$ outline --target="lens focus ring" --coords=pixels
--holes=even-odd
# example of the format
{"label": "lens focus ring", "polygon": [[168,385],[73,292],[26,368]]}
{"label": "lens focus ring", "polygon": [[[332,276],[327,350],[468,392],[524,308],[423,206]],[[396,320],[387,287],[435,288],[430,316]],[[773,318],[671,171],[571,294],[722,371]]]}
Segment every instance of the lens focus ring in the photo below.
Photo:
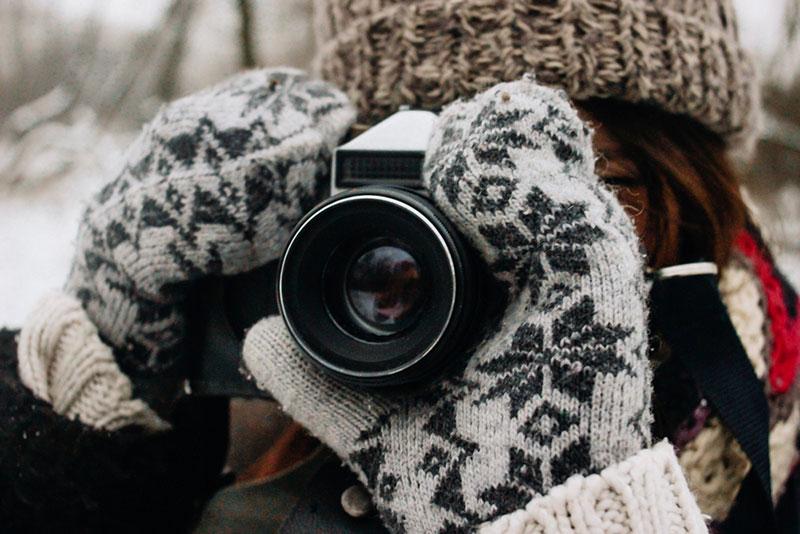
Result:
{"label": "lens focus ring", "polygon": [[459,340],[474,306],[476,286],[470,260],[460,238],[451,225],[424,197],[412,192],[391,187],[366,187],[335,196],[317,207],[302,220],[293,234],[281,260],[278,279],[279,307],[291,334],[315,364],[344,381],[364,385],[398,384],[417,381],[431,369],[440,365]]}

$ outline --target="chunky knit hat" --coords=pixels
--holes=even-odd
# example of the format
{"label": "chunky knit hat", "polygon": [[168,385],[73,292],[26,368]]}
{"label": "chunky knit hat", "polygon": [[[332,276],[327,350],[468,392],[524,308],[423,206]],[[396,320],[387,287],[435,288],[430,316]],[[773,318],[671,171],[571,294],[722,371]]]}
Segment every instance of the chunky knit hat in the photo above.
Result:
{"label": "chunky knit hat", "polygon": [[723,137],[732,148],[751,147],[757,130],[758,104],[757,86],[751,62],[740,47],[732,0],[497,0],[315,0],[318,53],[315,62],[320,75],[345,90],[359,109],[359,122],[373,123],[405,104],[434,110],[459,97],[469,96],[499,82],[517,79],[531,71],[541,83],[564,88],[571,98],[612,97],[631,102],[650,102],[672,113],[689,115]]}

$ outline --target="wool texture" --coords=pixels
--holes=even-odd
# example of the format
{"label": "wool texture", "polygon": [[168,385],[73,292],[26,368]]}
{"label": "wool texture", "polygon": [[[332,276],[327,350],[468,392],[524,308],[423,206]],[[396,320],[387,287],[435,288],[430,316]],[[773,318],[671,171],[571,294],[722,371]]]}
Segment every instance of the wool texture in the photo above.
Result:
{"label": "wool texture", "polygon": [[349,464],[373,496],[385,525],[394,532],[450,532],[466,529],[518,509],[576,474],[589,476],[650,446],[650,372],[647,356],[647,296],[642,256],[632,224],[615,198],[595,177],[590,133],[564,95],[527,78],[498,85],[468,101],[458,101],[444,110],[434,131],[425,164],[424,183],[434,202],[471,242],[506,293],[507,306],[500,322],[459,368],[420,391],[404,395],[356,390],[333,381],[307,362],[279,317],[264,319],[248,332],[243,352],[244,362],[260,387],[269,391],[292,417],[315,434]]}
{"label": "wool texture", "polygon": [[671,445],[665,440],[652,448],[640,452],[630,459],[605,469],[600,473],[585,477],[578,475],[571,477],[562,485],[551,490],[547,496],[534,499],[522,509],[502,517],[480,529],[481,534],[523,534],[546,533],[571,534],[581,532],[603,532],[657,533],[680,532],[691,534],[706,533],[708,529],[682,474]]}
{"label": "wool texture", "polygon": [[610,97],[636,103],[651,103],[671,113],[688,115],[726,139],[735,152],[750,152],[759,126],[759,99],[753,64],[740,45],[732,0],[444,0],[316,0],[316,36],[319,51],[314,64],[320,75],[345,90],[358,108],[360,122],[374,123],[404,105],[437,110],[455,99],[471,96],[499,82],[515,80],[532,71],[541,83],[564,89],[575,100]]}
{"label": "wool texture", "polygon": [[153,431],[167,430],[170,426],[142,401],[133,397],[133,387],[128,377],[122,373],[114,358],[111,348],[101,341],[96,328],[76,299],[59,293],[53,293],[42,298],[31,313],[21,332],[18,354],[18,364],[20,379],[37,397],[51,404],[55,412],[97,429],[114,430],[130,425],[138,425]]}
{"label": "wool texture", "polygon": [[193,281],[213,275],[228,275],[247,271],[277,258],[297,221],[323,195],[331,153],[354,119],[354,111],[343,93],[324,82],[311,80],[298,70],[253,70],[165,107],[132,144],[120,173],[92,199],[79,226],[75,257],[65,290],[79,299],[104,339],[118,350],[119,364],[130,377],[155,375],[173,368],[183,357],[182,341],[186,329],[185,302]]}
{"label": "wool texture", "polygon": [[731,433],[717,417],[711,417],[706,422],[701,432],[680,451],[679,462],[701,510],[717,521],[723,521],[727,516],[734,503],[742,483],[749,472],[751,467],[750,461]]}
{"label": "wool texture", "polygon": [[800,361],[800,301],[793,287],[777,268],[771,255],[757,234],[750,232],[743,232],[738,238],[736,244],[741,253],[746,256],[761,283],[764,293],[766,308],[770,321],[769,327],[772,340],[769,377],[770,391],[779,394],[784,393],[794,384]]}
{"label": "wool texture", "polygon": [[229,422],[227,399],[189,398],[179,402],[174,412],[171,431],[152,433],[134,425],[113,432],[94,428],[54,412],[51,405],[38,398],[19,380],[17,359],[19,331],[0,330],[0,440],[0,530],[11,533],[34,532],[188,532],[206,499],[221,483],[220,476],[225,460]]}

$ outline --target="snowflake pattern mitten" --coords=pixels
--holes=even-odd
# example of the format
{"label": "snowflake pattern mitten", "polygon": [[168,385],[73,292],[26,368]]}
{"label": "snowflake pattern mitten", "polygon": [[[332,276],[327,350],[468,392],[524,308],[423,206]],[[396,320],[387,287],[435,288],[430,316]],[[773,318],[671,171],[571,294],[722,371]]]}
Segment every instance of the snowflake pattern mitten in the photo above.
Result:
{"label": "snowflake pattern mitten", "polygon": [[412,394],[396,395],[347,387],[322,374],[303,357],[278,316],[265,319],[252,328],[245,341],[244,360],[261,388],[268,390],[294,418],[325,442],[355,471],[371,493],[384,523],[394,532],[450,532],[468,530],[519,508],[576,474],[596,473],[651,445],[650,372],[647,359],[647,310],[643,260],[633,226],[620,204],[595,176],[590,132],[563,95],[528,78],[496,86],[468,101],[457,101],[442,112],[431,140],[424,172],[425,183],[435,203],[469,240],[507,293],[507,306],[497,327],[468,357],[466,365]]}
{"label": "snowflake pattern mitten", "polygon": [[333,148],[337,145],[356,116],[345,95],[328,83],[310,79],[300,71],[289,69],[254,70],[166,106],[146,127],[130,148],[121,172],[92,199],[80,224],[76,254],[65,291],[78,298],[105,341],[119,350],[120,363],[127,373],[153,375],[168,369],[181,354],[180,347],[186,328],[185,305],[192,282],[210,275],[227,275],[247,271],[277,258],[297,221],[321,199]]}

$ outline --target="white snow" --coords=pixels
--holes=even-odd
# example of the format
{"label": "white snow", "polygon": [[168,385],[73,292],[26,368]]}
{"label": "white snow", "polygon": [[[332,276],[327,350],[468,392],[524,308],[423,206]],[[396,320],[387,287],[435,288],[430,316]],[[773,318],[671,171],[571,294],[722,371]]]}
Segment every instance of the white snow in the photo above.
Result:
{"label": "white snow", "polygon": [[131,139],[129,135],[119,136],[105,135],[95,140],[94,150],[75,155],[76,165],[65,176],[48,180],[34,187],[19,187],[10,191],[0,191],[0,326],[12,327],[21,325],[29,310],[44,292],[62,287],[66,279],[73,252],[78,223],[86,200],[113,176],[114,169],[121,158],[121,147]]}

